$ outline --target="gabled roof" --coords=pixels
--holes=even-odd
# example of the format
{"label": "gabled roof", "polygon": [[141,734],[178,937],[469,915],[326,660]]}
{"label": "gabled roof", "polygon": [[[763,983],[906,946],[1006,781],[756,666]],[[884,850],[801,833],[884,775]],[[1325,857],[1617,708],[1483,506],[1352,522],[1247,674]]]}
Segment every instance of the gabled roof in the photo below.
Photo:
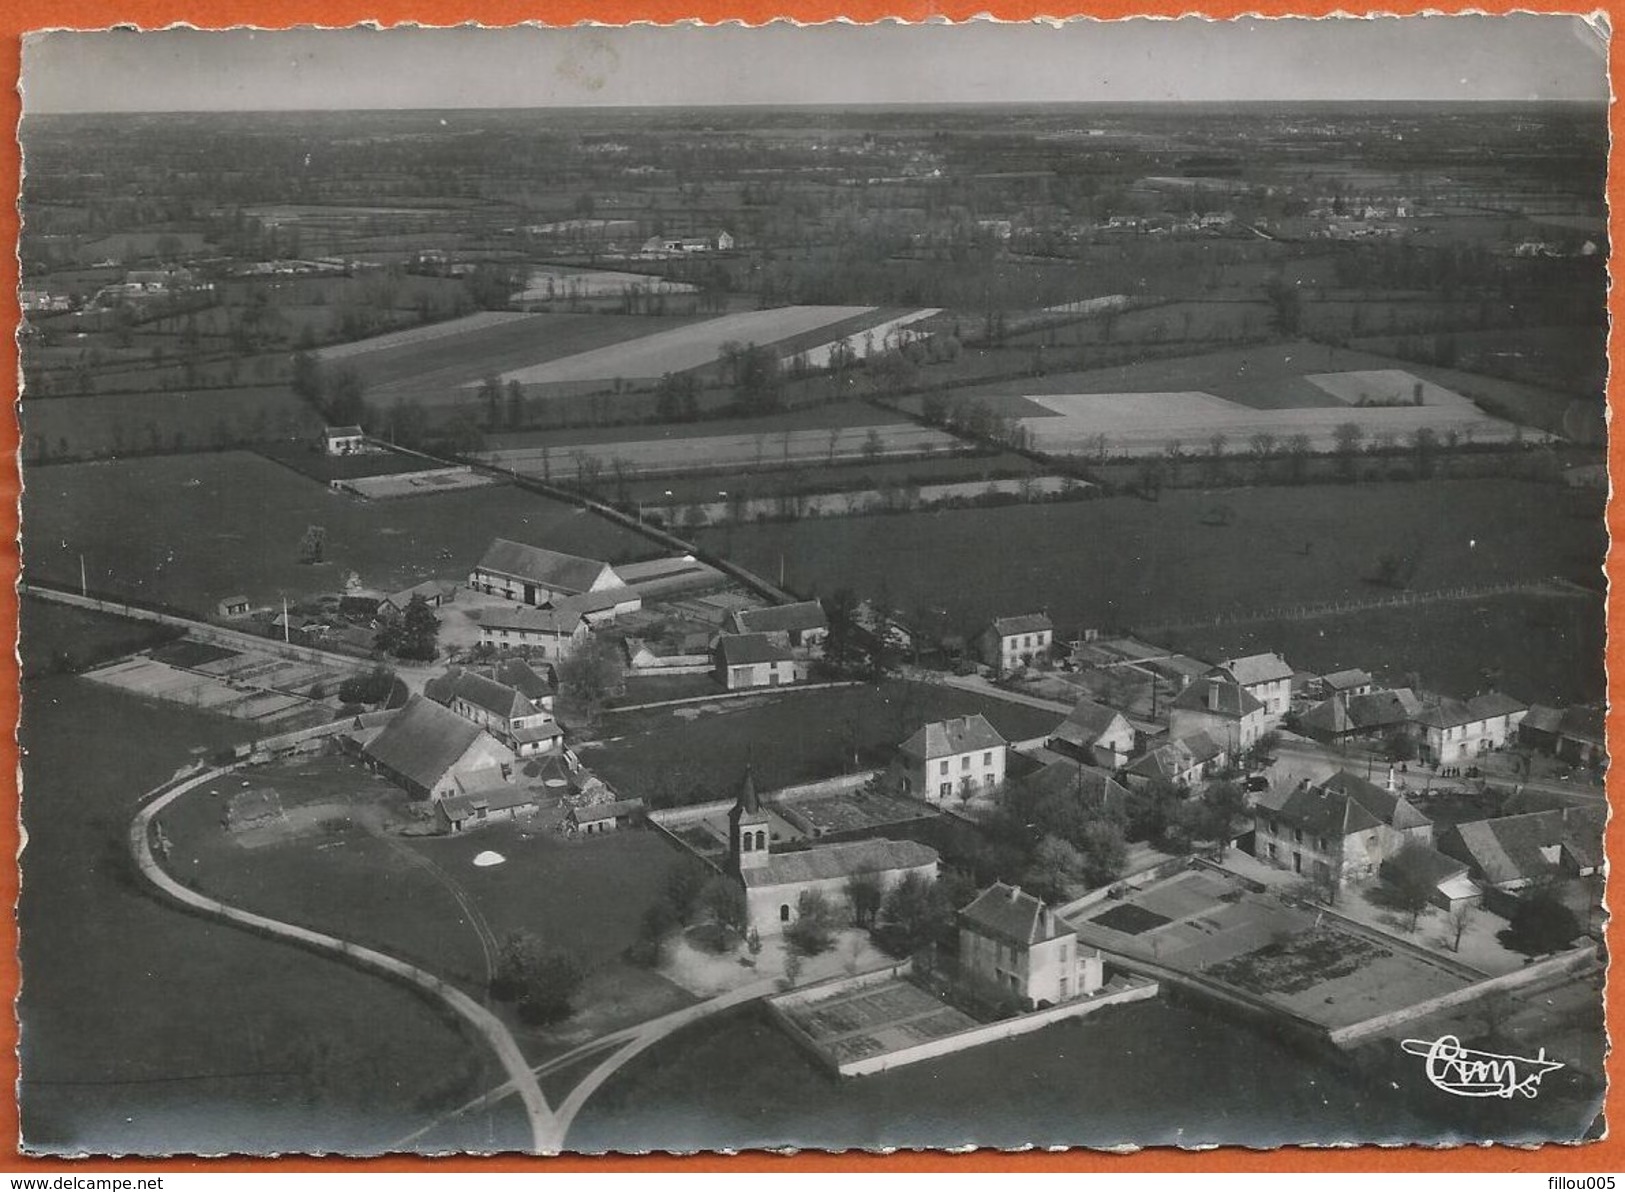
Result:
{"label": "gabled roof", "polygon": [[1006,746],[1007,742],[981,713],[925,724],[899,746],[901,753],[925,760]]}
{"label": "gabled roof", "polygon": [[1226,749],[1209,734],[1203,731],[1167,742],[1138,759],[1128,767],[1128,772],[1141,777],[1177,780],[1194,767],[1205,764],[1223,755]]}
{"label": "gabled roof", "polygon": [[1415,870],[1431,885],[1436,886],[1466,873],[1469,867],[1465,862],[1445,854],[1432,847],[1416,842],[1403,848],[1382,862],[1383,876],[1388,877],[1389,871],[1400,872]]}
{"label": "gabled roof", "polygon": [[612,819],[644,810],[645,804],[641,797],[580,806],[572,809],[569,817],[579,824],[587,822],[598,822]]}
{"label": "gabled roof", "polygon": [[554,694],[555,686],[551,680],[520,659],[510,659],[497,663],[492,675],[496,680],[517,690],[533,702]]}
{"label": "gabled roof", "polygon": [[767,865],[743,870],[741,877],[748,887],[765,887],[850,877],[859,874],[918,868],[939,863],[939,855],[934,849],[911,840],[870,839],[847,843],[816,846],[802,851],[770,854]]}
{"label": "gabled roof", "polygon": [[505,720],[533,714],[534,709],[528,700],[516,690],[491,678],[471,671],[465,671],[457,678],[453,691],[453,697],[462,699],[471,704]]}
{"label": "gabled roof", "polygon": [[422,693],[424,697],[440,705],[449,705],[455,694],[458,682],[464,672],[460,666],[450,666],[445,672],[426,681]]}
{"label": "gabled roof", "polygon": [[1599,816],[1578,808],[1567,808],[1457,824],[1442,837],[1441,844],[1459,845],[1491,885],[1536,879],[1558,871],[1559,865],[1550,850],[1568,851],[1580,867],[1589,868],[1602,864],[1602,824]]}
{"label": "gabled roof", "polygon": [[1557,733],[1561,727],[1564,714],[1560,709],[1538,705],[1531,705],[1521,723],[1521,729],[1533,732]]}
{"label": "gabled roof", "polygon": [[996,618],[992,621],[992,629],[1001,638],[1053,629],[1053,623],[1046,613],[1034,613],[1008,617]]}
{"label": "gabled roof", "polygon": [[1483,719],[1526,711],[1528,706],[1512,697],[1500,692],[1489,692],[1470,698],[1467,702],[1469,709]]}
{"label": "gabled roof", "polygon": [[1299,722],[1301,728],[1307,733],[1337,736],[1357,731],[1359,727],[1350,713],[1347,700],[1339,696],[1335,696],[1316,705],[1303,714]]}
{"label": "gabled roof", "polygon": [[480,570],[535,582],[553,589],[574,593],[587,592],[607,573],[614,574],[608,563],[497,538],[490,545],[478,564]]}
{"label": "gabled roof", "polygon": [[452,586],[436,580],[426,580],[389,596],[382,602],[404,610],[414,596],[421,595],[427,600],[444,598],[452,593]]}
{"label": "gabled roof", "polygon": [[718,639],[717,648],[725,666],[740,666],[793,660],[794,656],[788,648],[778,645],[765,634],[754,633],[750,634],[725,634]]}
{"label": "gabled roof", "polygon": [[1289,681],[1294,673],[1291,667],[1279,656],[1273,653],[1264,653],[1224,661],[1215,669],[1224,672],[1235,682],[1245,687],[1277,681]]}
{"label": "gabled roof", "polygon": [[1350,717],[1357,729],[1367,731],[1402,725],[1412,720],[1422,710],[1422,705],[1408,687],[1390,690],[1371,692],[1350,698],[1347,703]]}
{"label": "gabled roof", "polygon": [[554,602],[551,607],[560,612],[573,612],[584,615],[623,605],[641,607],[642,598],[635,590],[622,586],[605,588],[594,592],[584,592],[564,597]]}
{"label": "gabled roof", "polygon": [[565,609],[540,609],[518,604],[490,606],[480,611],[480,624],[484,627],[550,634],[566,637],[573,636],[583,624],[580,611]]}
{"label": "gabled roof", "polygon": [[501,784],[448,796],[440,801],[441,811],[451,823],[459,823],[474,817],[478,810],[499,811],[521,806],[532,802],[531,796],[525,791],[509,784]]}
{"label": "gabled roof", "polygon": [[1175,699],[1170,706],[1175,709],[1206,712],[1238,720],[1262,709],[1263,705],[1242,686],[1215,676],[1206,676],[1191,682]]}
{"label": "gabled roof", "polygon": [[1053,761],[1020,780],[1028,789],[1044,794],[1057,794],[1076,800],[1089,810],[1108,811],[1122,807],[1131,795],[1107,770],[1068,759]]}
{"label": "gabled roof", "polygon": [[1423,727],[1441,729],[1458,727],[1479,722],[1487,718],[1474,710],[1465,702],[1454,698],[1442,697],[1435,704],[1425,705],[1414,718],[1415,722]]}
{"label": "gabled roof", "polygon": [[1572,706],[1564,710],[1559,730],[1563,736],[1601,747],[1605,741],[1605,719],[1602,709],[1582,706]]}
{"label": "gabled roof", "polygon": [[1346,771],[1340,771],[1318,785],[1304,785],[1291,792],[1271,814],[1308,833],[1320,836],[1341,837],[1385,825],[1401,831],[1426,825],[1430,821],[1402,797]]}
{"label": "gabled roof", "polygon": [[1356,687],[1370,685],[1374,678],[1366,671],[1356,668],[1350,668],[1329,673],[1322,676],[1322,681],[1330,690],[1341,691]]}
{"label": "gabled roof", "polygon": [[335,438],[364,437],[364,432],[361,427],[352,425],[329,427],[325,428],[325,437],[329,439]]}
{"label": "gabled roof", "polygon": [[1074,934],[1041,900],[1015,886],[996,882],[958,913],[960,924],[980,934],[985,935],[1023,947]]}
{"label": "gabled roof", "polygon": [[432,788],[443,776],[484,734],[480,728],[462,717],[419,695],[413,695],[389,723],[366,747],[366,754],[380,765],[422,787]]}
{"label": "gabled roof", "polygon": [[1127,728],[1127,721],[1118,710],[1084,697],[1079,701],[1065,719],[1053,732],[1052,737],[1081,747],[1091,747],[1110,731],[1119,721]]}
{"label": "gabled roof", "polygon": [[801,632],[828,628],[829,622],[821,603],[815,600],[777,606],[736,610],[735,618],[742,632]]}

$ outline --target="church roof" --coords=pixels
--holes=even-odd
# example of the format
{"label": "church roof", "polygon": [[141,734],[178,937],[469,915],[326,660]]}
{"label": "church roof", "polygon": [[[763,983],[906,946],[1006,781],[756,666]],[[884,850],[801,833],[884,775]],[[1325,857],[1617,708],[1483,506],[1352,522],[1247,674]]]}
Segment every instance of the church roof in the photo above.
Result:
{"label": "church roof", "polygon": [[935,849],[911,840],[870,839],[846,843],[823,845],[795,852],[771,854],[766,865],[745,869],[740,876],[747,887],[769,887],[849,877],[862,874],[911,869],[937,864],[939,856]]}
{"label": "church roof", "polygon": [[756,790],[752,770],[747,766],[739,791],[733,811],[730,818],[736,819],[743,815],[763,815],[763,808]]}

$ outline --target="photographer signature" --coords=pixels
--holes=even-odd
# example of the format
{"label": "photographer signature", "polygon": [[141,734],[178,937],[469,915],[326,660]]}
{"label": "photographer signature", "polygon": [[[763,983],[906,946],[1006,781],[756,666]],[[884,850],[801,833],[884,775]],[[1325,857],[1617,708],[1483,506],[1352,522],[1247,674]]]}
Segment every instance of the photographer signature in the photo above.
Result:
{"label": "photographer signature", "polygon": [[1510,1056],[1464,1048],[1457,1036],[1444,1035],[1433,1041],[1410,1039],[1402,1040],[1401,1047],[1408,1054],[1426,1057],[1426,1077],[1438,1089],[1456,1096],[1512,1098],[1516,1093],[1533,1100],[1538,1094],[1543,1076],[1566,1065],[1545,1059],[1544,1047],[1535,1058]]}

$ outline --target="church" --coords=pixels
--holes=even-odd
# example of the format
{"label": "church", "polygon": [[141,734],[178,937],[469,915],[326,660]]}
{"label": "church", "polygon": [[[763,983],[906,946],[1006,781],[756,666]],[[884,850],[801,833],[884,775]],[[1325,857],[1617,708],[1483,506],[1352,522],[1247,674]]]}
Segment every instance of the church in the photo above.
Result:
{"label": "church", "polygon": [[833,906],[848,903],[847,884],[853,877],[873,874],[885,892],[913,873],[934,881],[938,874],[939,856],[931,847],[909,840],[872,839],[819,845],[774,853],[768,814],[757,793],[748,769],[729,818],[729,868],[744,886],[749,923],[764,938],[781,931],[794,921],[802,891],[819,890]]}

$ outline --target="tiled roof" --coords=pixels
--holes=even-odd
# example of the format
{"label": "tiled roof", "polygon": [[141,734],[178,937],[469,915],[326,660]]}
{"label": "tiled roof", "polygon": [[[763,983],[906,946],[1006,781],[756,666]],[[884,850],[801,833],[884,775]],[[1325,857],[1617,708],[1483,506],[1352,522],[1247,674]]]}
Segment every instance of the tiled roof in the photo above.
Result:
{"label": "tiled roof", "polygon": [[1350,713],[1347,700],[1341,697],[1333,697],[1314,706],[1300,718],[1300,727],[1310,734],[1321,734],[1335,736],[1357,731],[1359,727]]}
{"label": "tiled roof", "polygon": [[435,580],[427,580],[386,597],[384,602],[394,607],[404,610],[414,596],[423,595],[426,600],[435,599],[442,599],[451,594],[453,590],[452,586]]}
{"label": "tiled roof", "polygon": [[923,725],[900,746],[900,751],[910,756],[926,760],[979,750],[986,750],[1004,746],[1008,743],[992,726],[981,713]]}
{"label": "tiled roof", "polygon": [[1314,835],[1341,837],[1381,825],[1387,825],[1401,831],[1426,825],[1429,820],[1402,797],[1347,771],[1340,771],[1318,785],[1304,785],[1291,792],[1273,814]]}
{"label": "tiled roof", "polygon": [[500,663],[494,668],[493,677],[498,681],[516,689],[528,699],[536,701],[553,694],[555,687],[551,680],[520,659],[509,659]]}
{"label": "tiled roof", "polygon": [[1090,810],[1106,811],[1121,807],[1129,797],[1129,793],[1107,770],[1067,759],[1054,761],[1021,779],[1022,785],[1038,793],[1057,793],[1076,800]]}
{"label": "tiled roof", "polygon": [[1475,711],[1466,702],[1445,696],[1433,704],[1425,705],[1414,718],[1415,722],[1425,727],[1442,729],[1458,727],[1482,721],[1487,717]]}
{"label": "tiled roof", "polygon": [[528,700],[513,688],[473,671],[465,671],[459,676],[453,689],[453,698],[460,698],[471,704],[505,720],[531,714],[533,709]]}
{"label": "tiled roof", "polygon": [[643,799],[625,799],[577,807],[571,811],[571,816],[577,823],[596,822],[612,819],[644,810],[645,806]]}
{"label": "tiled roof", "polygon": [[325,428],[325,436],[330,439],[337,438],[362,437],[364,433],[363,429],[358,426],[348,425],[350,426],[338,426]]}
{"label": "tiled roof", "polygon": [[1038,632],[1053,629],[1053,623],[1046,613],[1034,613],[993,619],[992,626],[995,633],[1001,637]]}
{"label": "tiled roof", "polygon": [[480,611],[480,622],[482,627],[551,634],[564,637],[571,637],[581,627],[581,612],[565,609],[540,609],[524,605],[504,605],[490,606]]}
{"label": "tiled roof", "polygon": [[871,839],[840,844],[820,845],[803,851],[770,854],[768,865],[744,870],[741,876],[748,887],[765,887],[843,878],[855,875],[916,868],[939,863],[939,855],[934,849],[910,840]]}
{"label": "tiled roof", "polygon": [[443,812],[451,822],[456,823],[472,818],[478,809],[483,808],[488,811],[501,811],[531,803],[532,799],[526,791],[510,784],[489,786],[447,797],[439,802]]}
{"label": "tiled roof", "polygon": [[1559,732],[1564,736],[1599,746],[1604,745],[1604,715],[1601,709],[1582,706],[1572,706],[1564,710]]}
{"label": "tiled roof", "polygon": [[1178,779],[1193,767],[1207,763],[1224,754],[1224,747],[1206,732],[1197,732],[1166,743],[1139,758],[1128,767],[1128,772],[1142,777]]}
{"label": "tiled roof", "polygon": [[797,632],[828,628],[828,620],[821,603],[815,600],[770,607],[737,610],[735,618],[742,632]]}
{"label": "tiled roof", "polygon": [[1193,681],[1176,697],[1171,706],[1178,710],[1204,711],[1234,719],[1241,719],[1262,709],[1263,705],[1240,685],[1210,675]]}
{"label": "tiled roof", "polygon": [[1113,728],[1115,723],[1123,719],[1119,711],[1086,698],[1079,701],[1053,734],[1054,738],[1076,745],[1087,747],[1092,745]]}
{"label": "tiled roof", "polygon": [[1336,690],[1342,690],[1371,684],[1374,680],[1369,673],[1360,669],[1352,668],[1332,672],[1322,676],[1322,680],[1329,689]]}
{"label": "tiled roof", "polygon": [[1398,726],[1410,722],[1421,710],[1422,704],[1407,687],[1393,690],[1366,693],[1347,700],[1349,714],[1357,730],[1371,730]]}
{"label": "tiled roof", "polygon": [[1464,851],[1491,885],[1541,878],[1558,870],[1558,861],[1543,850],[1567,849],[1584,868],[1600,864],[1602,827],[1597,817],[1584,814],[1581,809],[1567,808],[1457,824],[1441,837],[1441,844],[1453,851]]}
{"label": "tiled roof", "polygon": [[981,934],[1022,946],[1029,946],[1073,933],[1041,900],[1017,887],[997,882],[959,912],[960,923]]}
{"label": "tiled roof", "polygon": [[793,660],[794,656],[788,649],[774,642],[763,633],[748,634],[729,634],[721,636],[718,641],[718,648],[725,666],[739,666]]}
{"label": "tiled roof", "polygon": [[1217,669],[1222,670],[1234,681],[1244,686],[1248,686],[1291,679],[1293,672],[1291,667],[1279,656],[1273,653],[1265,653],[1223,661]]}
{"label": "tiled roof", "polygon": [[1556,733],[1560,730],[1564,714],[1560,709],[1537,705],[1531,705],[1520,725],[1523,730]]}
{"label": "tiled roof", "polygon": [[571,612],[586,614],[625,605],[641,607],[642,598],[635,590],[625,587],[612,587],[593,592],[583,592],[562,598],[553,603],[552,607],[562,613]]}
{"label": "tiled roof", "polygon": [[425,788],[432,788],[454,763],[458,761],[483,734],[480,728],[462,717],[419,695],[414,695],[382,731],[366,747],[366,754],[380,765]]}
{"label": "tiled roof", "polygon": [[1471,698],[1467,701],[1469,709],[1482,718],[1487,718],[1527,711],[1527,705],[1506,694],[1498,692],[1488,692]]}
{"label": "tiled roof", "polygon": [[499,538],[493,540],[477,566],[480,570],[541,584],[549,588],[574,593],[587,592],[611,567],[606,563]]}

